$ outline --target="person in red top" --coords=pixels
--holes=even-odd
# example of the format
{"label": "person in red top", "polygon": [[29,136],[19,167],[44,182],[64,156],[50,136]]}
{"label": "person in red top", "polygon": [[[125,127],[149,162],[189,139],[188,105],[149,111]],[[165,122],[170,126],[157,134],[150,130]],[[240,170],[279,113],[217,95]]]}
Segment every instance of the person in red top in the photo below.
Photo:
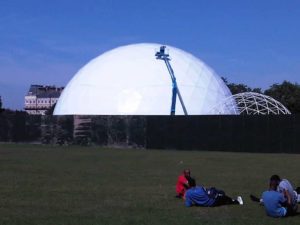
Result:
{"label": "person in red top", "polygon": [[176,185],[176,193],[177,193],[176,197],[179,198],[183,198],[185,194],[185,191],[190,188],[189,181],[187,180],[191,179],[190,175],[190,171],[189,169],[185,169],[183,172],[178,178]]}

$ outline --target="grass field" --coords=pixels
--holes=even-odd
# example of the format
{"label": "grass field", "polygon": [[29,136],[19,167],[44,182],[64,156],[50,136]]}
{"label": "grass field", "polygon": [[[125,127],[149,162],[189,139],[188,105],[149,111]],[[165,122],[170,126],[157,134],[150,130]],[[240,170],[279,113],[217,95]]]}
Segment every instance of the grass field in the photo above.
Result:
{"label": "grass field", "polygon": [[[266,216],[263,207],[251,202],[248,197],[251,192],[258,195],[267,188],[268,179],[274,172],[293,181],[295,186],[300,186],[300,155],[273,154],[225,153],[217,152],[183,151],[134,150],[130,149],[108,149],[97,147],[54,147],[35,145],[22,145],[0,144],[0,225],[11,224],[60,225],[64,224],[75,225],[117,224],[140,225],[147,224],[155,225],[162,224],[166,225],[199,224],[291,224],[300,224],[300,215],[283,219],[273,219]],[[198,207],[186,208],[183,202],[175,198],[175,185],[178,174],[185,168],[190,168],[198,183],[207,186],[215,186],[224,190],[230,196],[243,195],[244,206],[224,206],[213,208],[206,208]]]}

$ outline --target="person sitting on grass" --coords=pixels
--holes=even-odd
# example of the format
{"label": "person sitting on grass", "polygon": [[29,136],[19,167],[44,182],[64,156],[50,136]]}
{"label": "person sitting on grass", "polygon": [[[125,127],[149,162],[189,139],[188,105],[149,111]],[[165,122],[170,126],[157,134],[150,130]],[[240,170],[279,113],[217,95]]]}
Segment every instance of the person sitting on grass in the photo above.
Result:
{"label": "person sitting on grass", "polygon": [[289,194],[286,193],[288,192],[281,193],[277,191],[278,186],[278,182],[271,177],[268,191],[263,192],[262,196],[263,204],[265,208],[265,210],[268,216],[275,217],[283,217],[287,216],[288,212],[287,208],[291,205],[291,198]]}
{"label": "person sitting on grass", "polygon": [[[286,198],[290,198],[291,200],[290,204],[289,204],[287,209],[288,211],[287,215],[292,215],[296,213],[297,211],[298,205],[296,204],[300,202],[300,187],[297,187],[294,191],[294,189],[290,182],[286,179],[282,179],[277,175],[272,175],[270,179],[270,183],[273,182],[276,184],[277,184],[276,191],[283,194]],[[250,195],[251,200],[258,202],[260,202],[261,205],[264,205],[264,201],[263,198],[260,199],[254,196],[255,195]]]}
{"label": "person sitting on grass", "polygon": [[271,178],[271,180],[273,180],[278,183],[277,190],[278,192],[282,193],[289,198],[290,198],[290,204],[288,204],[288,215],[294,215],[297,211],[298,207],[297,203],[298,195],[291,184],[287,179],[282,179],[277,175],[273,175]]}
{"label": "person sitting on grass", "polygon": [[185,169],[182,173],[178,178],[176,185],[176,197],[179,198],[183,198],[185,194],[186,190],[190,188],[189,180],[191,180],[192,179],[190,175],[191,173],[189,169]]}
{"label": "person sitting on grass", "polygon": [[196,182],[193,180],[191,180],[190,183],[191,188],[186,191],[185,198],[185,204],[187,207],[196,206],[212,207],[216,206],[225,205],[238,204],[243,205],[243,201],[240,195],[239,197],[238,195],[237,199],[233,199],[227,196],[224,191],[220,190],[217,189],[213,187],[211,188],[206,188],[202,186],[196,186]]}
{"label": "person sitting on grass", "polygon": [[297,203],[300,203],[300,187],[297,187],[295,190],[295,191],[297,194]]}

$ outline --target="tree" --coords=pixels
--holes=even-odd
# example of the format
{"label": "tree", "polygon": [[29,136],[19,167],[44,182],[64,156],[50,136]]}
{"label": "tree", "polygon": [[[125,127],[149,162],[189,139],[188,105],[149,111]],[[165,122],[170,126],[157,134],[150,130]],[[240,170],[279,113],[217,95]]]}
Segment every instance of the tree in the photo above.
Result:
{"label": "tree", "polygon": [[26,141],[31,141],[35,142],[40,141],[41,135],[41,115],[32,115],[26,114],[26,122],[25,120],[26,126]]}
{"label": "tree", "polygon": [[245,92],[250,92],[251,90],[251,88],[244,84],[237,84],[231,83],[227,85],[233,95],[236,94],[242,93]]}
{"label": "tree", "polygon": [[281,103],[291,111],[291,113],[300,113],[300,85],[296,83],[292,83],[284,80],[282,84],[273,84],[269,89],[265,90],[264,94],[265,94],[272,97]]}
{"label": "tree", "polygon": [[2,99],[0,95],[0,114],[2,111]]}
{"label": "tree", "polygon": [[0,115],[0,141],[11,141],[12,139],[12,130],[14,118],[14,112],[10,110],[4,110]]}
{"label": "tree", "polygon": [[261,89],[262,88],[254,88],[253,87],[252,92],[254,92],[262,94],[263,93]]}
{"label": "tree", "polygon": [[248,86],[244,84],[240,84],[230,83],[228,82],[227,78],[221,77],[221,78],[227,86],[233,95],[236,94],[242,93],[245,92],[253,92],[262,93],[261,88],[253,88],[253,89]]}
{"label": "tree", "polygon": [[57,116],[57,123],[56,132],[55,130],[57,140],[57,144],[61,145],[65,144],[69,144],[72,142],[73,138],[73,127],[74,123],[73,120],[73,116]]}
{"label": "tree", "polygon": [[107,119],[108,121],[108,116],[94,116],[93,118],[92,116],[91,131],[91,141],[99,145],[107,145],[108,143],[108,124]]}
{"label": "tree", "polygon": [[21,142],[26,141],[26,134],[27,136],[26,129],[26,112],[22,111],[17,111],[14,113],[14,117],[12,131],[12,141],[15,142]]}

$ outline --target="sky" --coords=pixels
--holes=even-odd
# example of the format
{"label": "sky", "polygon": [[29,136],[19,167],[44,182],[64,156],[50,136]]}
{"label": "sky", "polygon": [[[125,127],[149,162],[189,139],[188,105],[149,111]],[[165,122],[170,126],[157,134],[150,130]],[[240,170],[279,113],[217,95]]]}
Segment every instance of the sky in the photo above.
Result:
{"label": "sky", "polygon": [[92,59],[111,49],[124,45],[145,42],[166,44],[182,49],[198,57],[214,70],[218,75],[226,78],[232,83],[243,83],[253,88],[257,87],[266,89],[275,83],[280,83],[285,80],[300,83],[300,0],[162,0],[42,0],[0,0],[0,94],[5,108],[17,109],[21,110],[24,106],[24,97],[31,84],[65,86],[78,70]]}

